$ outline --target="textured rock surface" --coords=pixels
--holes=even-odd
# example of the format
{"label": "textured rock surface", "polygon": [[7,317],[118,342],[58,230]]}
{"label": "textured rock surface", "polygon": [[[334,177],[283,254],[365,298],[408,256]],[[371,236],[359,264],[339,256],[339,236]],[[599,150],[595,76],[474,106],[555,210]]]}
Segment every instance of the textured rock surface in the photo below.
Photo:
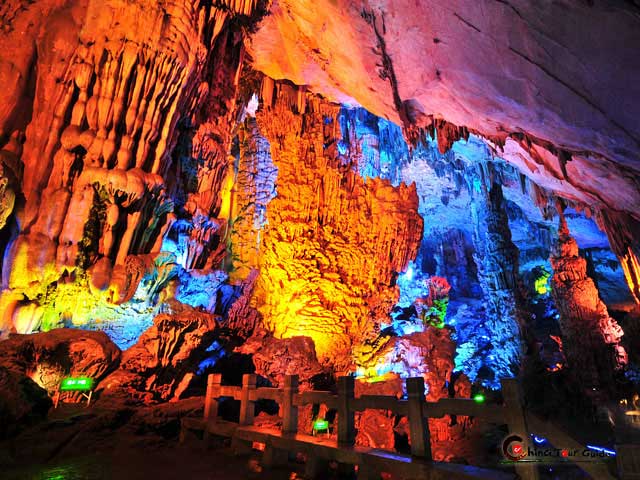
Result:
{"label": "textured rock surface", "polygon": [[[242,26],[253,24],[263,10],[254,0],[216,3],[216,7],[188,1],[165,5],[154,2],[92,2],[57,1],[36,5],[16,0],[5,4],[0,11],[4,34],[0,45],[8,55],[0,57],[0,78],[6,86],[0,97],[0,136],[2,224],[11,212],[14,186],[18,181],[21,195],[15,210],[15,235],[3,263],[2,321],[0,332],[37,330],[39,317],[61,313],[42,301],[66,295],[59,285],[79,291],[88,305],[102,300],[119,305],[132,299],[144,271],[139,255],[159,252],[167,235],[172,242],[164,249],[176,253],[177,263],[187,269],[213,269],[220,263],[226,222],[217,218],[224,200],[220,193],[226,174],[230,133],[235,123],[238,72],[242,62]],[[93,295],[87,295],[85,272],[92,269]],[[17,301],[28,309],[14,316]]]}
{"label": "textured rock surface", "polygon": [[612,249],[619,259],[628,285],[635,302],[640,304],[640,222],[628,215],[618,212],[609,212],[605,211],[598,215],[597,220],[602,230],[606,232]]}
{"label": "textured rock surface", "polygon": [[154,325],[142,334],[135,345],[123,352],[120,368],[105,379],[100,386],[107,395],[117,395],[122,393],[144,401],[178,399],[193,377],[201,360],[206,356],[206,350],[212,342],[217,323],[214,315],[175,303],[175,311],[158,315],[154,320]]}
{"label": "textured rock surface", "polygon": [[[638,93],[639,62],[628,46],[639,43],[640,19],[635,3],[572,0],[540,6],[530,0],[426,2],[247,0],[153,2],[149,0],[50,0],[39,2],[9,0],[0,7],[0,240],[1,261],[0,336],[69,326],[103,330],[125,351],[121,368],[110,376],[108,390],[147,400],[177,399],[186,390],[209,345],[208,368],[241,338],[259,373],[278,384],[284,372],[301,373],[306,381],[320,373],[424,375],[431,396],[446,396],[452,370],[467,372],[473,382],[497,388],[498,377],[515,373],[519,354],[519,268],[528,274],[548,266],[549,248],[556,234],[553,201],[562,196],[584,226],[594,217],[623,268],[606,278],[608,297],[631,303],[613,290],[624,275],[636,302],[640,302],[640,218]],[[616,349],[622,367],[619,333],[601,304],[582,304],[571,281],[597,295],[578,257],[562,236],[556,261],[557,299],[563,317],[586,319],[596,333],[589,340],[607,355]],[[575,229],[577,242],[587,251],[589,274],[614,264],[605,238],[589,231],[592,226]],[[552,301],[547,294],[535,308],[551,330],[557,329]],[[395,421],[365,435],[372,443],[388,444]],[[573,320],[564,320],[566,351],[579,346]],[[447,419],[434,423],[434,439],[445,441]],[[360,102],[373,113],[330,101]],[[429,289],[439,283],[448,288],[437,298]],[[449,300],[457,302],[455,315],[445,316]],[[539,278],[530,274],[529,293]],[[224,328],[212,344],[218,323]]]}
{"label": "textured rock surface", "polygon": [[94,379],[96,383],[117,367],[121,352],[104,332],[89,332],[70,329],[58,329],[54,331],[29,335],[13,335],[7,340],[0,342],[0,438],[16,432],[34,420],[43,419],[52,404],[50,398],[57,390],[62,378],[69,376],[86,376]]}
{"label": "textured rock surface", "polygon": [[257,116],[258,126],[271,145],[271,157],[278,170],[278,195],[270,201],[262,240],[260,266],[261,272],[255,297],[266,328],[278,338],[309,336],[314,340],[318,361],[345,372],[366,358],[382,322],[398,299],[398,291],[394,284],[395,275],[406,268],[409,260],[415,257],[422,232],[422,220],[418,214],[415,186],[401,185],[395,189],[388,181],[373,179],[366,182],[351,167],[353,160],[341,152],[337,142],[341,132],[337,121],[338,107],[284,83],[275,84],[266,78],[262,90],[262,99],[274,98],[273,104],[267,103]]}
{"label": "textured rock surface", "polygon": [[270,336],[255,336],[236,350],[241,353],[251,354],[257,373],[270,380],[274,386],[283,385],[284,375],[298,375],[303,391],[311,385],[310,381],[316,376],[326,373],[326,369],[321,366],[316,357],[314,343],[310,337],[298,336],[291,338],[278,339]]}
{"label": "textured rock surface", "polygon": [[121,352],[105,333],[67,329],[57,329],[49,332],[26,335],[13,335],[7,340],[0,343],[0,365],[8,369],[30,378],[52,395],[56,390],[63,376],[86,376],[92,378],[97,382],[108,373],[118,366]]}
{"label": "textured rock surface", "polygon": [[[249,44],[256,68],[275,78],[286,78],[343,103],[355,100],[370,111],[404,125],[407,132],[437,124],[442,146],[465,133],[440,118],[506,144],[503,155],[544,187],[584,202],[629,211],[638,218],[638,176],[640,152],[638,110],[640,63],[629,45],[640,43],[640,18],[635,3],[589,2],[572,1],[542,5],[528,0],[482,3],[459,0],[424,4],[406,0],[398,2],[371,0],[364,2],[279,0]],[[602,189],[604,179],[616,178],[618,189]]]}
{"label": "textured rock surface", "polygon": [[[454,383],[453,394],[459,398],[470,398],[471,386],[469,380],[463,375],[453,377],[455,345],[447,328],[439,329],[432,327],[424,331],[396,338],[388,344],[386,350],[379,359],[379,365],[391,365],[394,371],[404,376],[424,377],[426,389],[426,400],[434,402],[442,398],[449,398],[449,382]],[[389,448],[389,445],[396,445],[394,432],[400,436],[409,435],[409,426],[405,419],[397,418],[385,411],[366,410],[355,417],[358,430],[357,444],[380,448]],[[432,450],[436,460],[442,461],[468,454],[468,432],[474,423],[467,417],[458,417],[455,422],[449,415],[442,418],[429,420]],[[398,374],[390,373],[383,376],[370,378],[356,382],[355,395],[389,395],[401,397],[403,393],[403,381]]]}
{"label": "textured rock surface", "polygon": [[516,372],[520,357],[520,348],[521,338],[519,325],[522,321],[520,296],[518,291],[519,287],[518,249],[512,242],[502,189],[491,164],[480,164],[474,180],[474,190],[472,205],[472,213],[474,228],[473,240],[476,248],[474,256],[478,270],[478,278],[485,295],[485,314],[488,330],[493,332],[492,338],[495,354],[501,356],[501,364],[509,368],[505,371],[498,370],[498,378],[511,376]]}
{"label": "textured rock surface", "polygon": [[573,376],[585,390],[591,388],[606,392],[612,389],[616,378],[627,364],[627,354],[620,341],[624,333],[616,321],[609,316],[607,308],[602,301],[592,279],[587,276],[586,260],[579,256],[576,242],[571,237],[565,221],[561,219],[558,243],[552,254],[551,261],[554,271],[552,279],[552,291],[560,316],[560,325],[563,339],[562,346]]}

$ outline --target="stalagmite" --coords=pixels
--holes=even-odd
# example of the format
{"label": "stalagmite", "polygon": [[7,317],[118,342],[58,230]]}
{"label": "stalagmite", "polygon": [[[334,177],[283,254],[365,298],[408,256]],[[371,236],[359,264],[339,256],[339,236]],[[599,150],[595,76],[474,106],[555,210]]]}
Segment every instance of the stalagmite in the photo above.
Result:
{"label": "stalagmite", "polygon": [[[509,434],[543,434],[554,447],[564,443],[533,424],[533,412],[560,426],[573,413],[588,424],[590,412],[570,403],[578,392],[582,406],[616,404],[638,410],[640,314],[640,58],[631,46],[640,44],[638,1],[564,1],[376,0],[0,0],[0,466],[39,468],[83,448],[104,447],[89,463],[107,458],[124,479],[130,472],[127,448],[170,446],[180,426],[185,440],[196,427],[208,438],[219,426],[240,436],[256,433],[201,420],[204,388],[228,395],[242,382],[242,426],[270,427],[310,434],[324,426],[342,443],[394,450],[383,463],[398,461],[405,450],[433,461],[438,472],[470,469],[441,462],[487,465],[511,447],[499,443],[506,433],[493,403],[506,403]],[[92,376],[97,407],[62,423],[67,407],[46,419],[50,401],[66,375]],[[235,404],[206,395],[204,411],[228,420],[236,418]],[[597,435],[616,442],[617,463],[626,467],[624,437],[611,429],[613,414]],[[187,479],[207,456],[197,455],[172,464]],[[287,457],[265,439],[264,468]],[[358,465],[358,475],[374,478],[377,461]],[[308,474],[322,463],[313,456],[324,448],[306,452]],[[565,207],[556,241],[555,203]],[[399,462],[406,469],[421,468],[422,462]],[[24,429],[31,417],[44,423]]]}
{"label": "stalagmite", "polygon": [[558,242],[552,253],[551,262],[554,272],[552,278],[552,292],[560,317],[560,324],[563,340],[563,348],[573,376],[585,391],[596,390],[595,397],[606,396],[615,389],[616,378],[621,374],[627,363],[627,354],[620,341],[624,333],[616,321],[609,316],[607,308],[600,298],[598,291],[592,279],[587,276],[586,260],[579,256],[577,244],[571,236],[563,215],[561,213]]}

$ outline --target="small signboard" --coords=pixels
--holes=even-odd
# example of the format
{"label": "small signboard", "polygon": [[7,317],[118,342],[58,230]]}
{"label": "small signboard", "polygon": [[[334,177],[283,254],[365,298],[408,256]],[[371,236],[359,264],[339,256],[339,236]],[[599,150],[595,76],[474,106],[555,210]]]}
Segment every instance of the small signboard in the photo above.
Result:
{"label": "small signboard", "polygon": [[90,404],[92,395],[93,379],[88,377],[68,377],[62,379],[57,392],[54,398],[54,407],[57,408],[59,403],[63,396],[68,396],[73,393],[79,393],[81,398],[87,399],[87,406]]}
{"label": "small signboard", "polygon": [[325,433],[329,434],[329,422],[323,419],[318,419],[314,421],[313,426],[312,433],[314,436],[321,432],[325,432]]}
{"label": "small signboard", "polygon": [[88,391],[92,389],[93,383],[93,379],[85,377],[81,377],[75,378],[73,377],[63,378],[60,385],[60,391]]}

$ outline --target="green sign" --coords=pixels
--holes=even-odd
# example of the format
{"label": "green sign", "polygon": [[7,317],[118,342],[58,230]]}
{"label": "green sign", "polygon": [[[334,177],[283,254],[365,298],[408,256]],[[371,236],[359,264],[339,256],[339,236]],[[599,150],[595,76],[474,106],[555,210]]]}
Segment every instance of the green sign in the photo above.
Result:
{"label": "green sign", "polygon": [[65,378],[61,381],[60,388],[61,391],[87,391],[92,389],[93,379],[86,377],[69,377]]}
{"label": "green sign", "polygon": [[327,421],[323,419],[319,419],[314,422],[314,427],[313,425],[314,430],[328,430],[329,425]]}

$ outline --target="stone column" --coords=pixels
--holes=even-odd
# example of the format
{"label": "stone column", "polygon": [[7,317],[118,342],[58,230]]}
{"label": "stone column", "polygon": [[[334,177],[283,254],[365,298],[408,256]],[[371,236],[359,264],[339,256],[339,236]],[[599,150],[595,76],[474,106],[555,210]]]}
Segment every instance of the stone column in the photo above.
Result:
{"label": "stone column", "polygon": [[517,372],[521,351],[521,338],[519,324],[521,296],[518,290],[518,249],[512,241],[502,190],[492,163],[476,165],[476,175],[473,182],[472,193],[473,242],[475,248],[474,259],[477,265],[479,282],[484,293],[486,328],[492,333],[491,342],[499,355],[501,367],[497,368],[496,373],[503,377]]}
{"label": "stone column", "polygon": [[592,279],[588,277],[586,260],[579,256],[578,245],[570,235],[564,216],[561,213],[558,241],[552,251],[551,262],[554,272],[552,278],[552,293],[559,314],[564,350],[572,376],[586,390],[590,392],[611,389],[614,385],[615,377],[627,364],[627,353],[621,344],[622,330],[615,320],[608,315],[607,308],[600,298],[599,293]]}

